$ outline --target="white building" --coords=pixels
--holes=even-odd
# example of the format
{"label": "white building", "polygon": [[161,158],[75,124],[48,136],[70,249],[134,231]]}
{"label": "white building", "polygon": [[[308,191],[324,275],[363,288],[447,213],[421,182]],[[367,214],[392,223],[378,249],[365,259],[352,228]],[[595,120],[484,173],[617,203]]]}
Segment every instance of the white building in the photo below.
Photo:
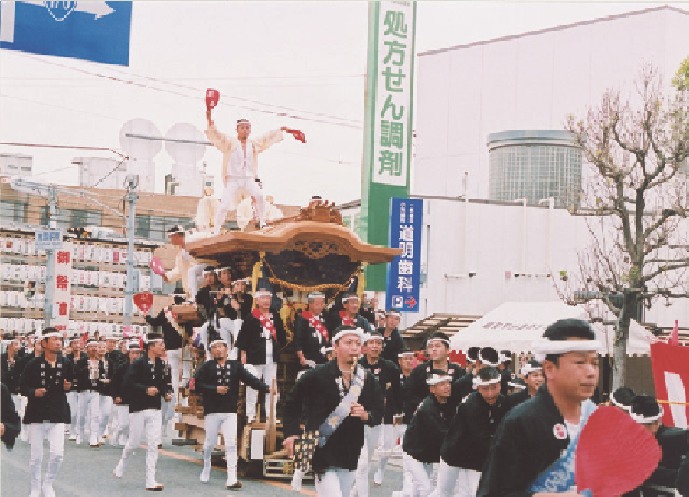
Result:
{"label": "white building", "polygon": [[468,191],[469,198],[488,198],[489,168],[488,134],[514,130],[562,130],[568,114],[582,115],[588,107],[597,104],[606,88],[617,88],[632,92],[643,63],[653,63],[669,81],[689,53],[689,12],[666,6],[480,42],[421,53],[418,58],[418,99],[416,107],[417,151],[412,192],[421,195],[459,196]]}
{"label": "white building", "polygon": [[[655,64],[668,82],[689,53],[689,12],[667,6],[418,54],[417,152],[413,175],[412,196],[425,198],[420,313],[403,317],[405,327],[435,313],[480,316],[508,301],[527,302],[559,300],[557,288],[567,288],[559,274],[578,274],[577,254],[591,243],[585,218],[559,208],[550,209],[548,199],[534,198],[531,203],[489,201],[489,136],[515,130],[563,130],[568,114],[583,115],[589,106],[598,104],[604,91],[612,87],[631,92],[644,62]],[[645,312],[644,321],[671,327],[678,318],[681,327],[689,324],[689,299],[683,299],[666,306],[664,300]],[[570,288],[583,292],[587,288]]]}
{"label": "white building", "polygon": [[8,154],[0,154],[0,176],[19,176],[28,177],[32,175],[33,161],[33,157],[31,156]]}

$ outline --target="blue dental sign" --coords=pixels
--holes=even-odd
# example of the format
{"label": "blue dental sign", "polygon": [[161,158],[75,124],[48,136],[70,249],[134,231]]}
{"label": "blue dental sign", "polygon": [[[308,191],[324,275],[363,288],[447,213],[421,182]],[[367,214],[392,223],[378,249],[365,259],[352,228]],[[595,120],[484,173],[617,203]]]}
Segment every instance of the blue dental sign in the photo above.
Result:
{"label": "blue dental sign", "polygon": [[386,294],[386,309],[395,309],[401,312],[418,312],[419,305],[421,238],[423,223],[422,217],[423,211],[423,200],[394,197],[391,200],[391,209],[389,246],[402,248],[402,254],[395,257],[389,266]]}
{"label": "blue dental sign", "polygon": [[99,1],[2,1],[0,12],[0,48],[9,49],[39,54],[74,58],[109,64],[128,66],[132,7],[132,1],[115,1],[111,2]]}

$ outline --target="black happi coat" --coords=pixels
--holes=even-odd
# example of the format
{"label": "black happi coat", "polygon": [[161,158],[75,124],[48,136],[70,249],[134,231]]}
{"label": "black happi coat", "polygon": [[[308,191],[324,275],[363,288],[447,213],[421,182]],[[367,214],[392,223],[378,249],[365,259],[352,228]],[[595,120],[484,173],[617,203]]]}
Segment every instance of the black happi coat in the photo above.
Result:
{"label": "black happi coat", "polygon": [[[239,319],[245,319],[251,313],[253,306],[253,297],[245,292],[241,294],[233,294],[234,297],[237,301],[240,307],[238,311],[233,308],[231,304],[231,296],[224,295],[220,303],[224,316],[232,320]],[[238,298],[236,298],[240,295],[243,297],[241,303]]]}
{"label": "black happi coat", "polygon": [[565,421],[544,384],[539,389],[536,396],[510,410],[504,418],[494,437],[494,441],[485,464],[477,496],[482,497],[520,497],[533,495],[527,489],[541,472],[548,468],[561,457],[562,452],[569,446],[570,440],[568,436],[562,440],[554,436],[554,427],[558,424],[565,425]]}
{"label": "black happi coat", "polygon": [[[300,425],[303,405],[306,414],[305,426],[307,431],[318,430],[320,426],[337,407],[341,400],[338,379],[342,376],[336,360],[334,360],[309,370],[304,373],[286,397],[284,408],[284,429],[285,437],[301,434]],[[329,468],[341,468],[353,471],[357,468],[359,456],[364,442],[364,425],[374,426],[380,424],[383,413],[383,396],[378,384],[370,373],[366,372],[362,391],[357,401],[368,413],[369,419],[365,423],[361,418],[349,416],[344,419],[337,429],[322,447],[316,447],[312,462],[312,467],[316,473],[322,473]]]}
{"label": "black happi coat", "polygon": [[404,348],[404,341],[397,327],[393,330],[389,337],[384,337],[385,327],[381,327],[377,329],[383,336],[383,349],[380,357],[399,365],[399,355]]}
{"label": "black happi coat", "polygon": [[130,392],[126,387],[125,383],[130,367],[130,362],[120,363],[118,367],[115,370],[112,382],[113,396],[116,400],[118,396],[122,401],[116,405],[125,406],[129,405],[129,398]]}
{"label": "black happi coat", "polygon": [[[112,382],[116,368],[113,360],[106,358],[102,359],[101,363],[103,367],[102,372],[99,383],[97,387],[97,390],[100,395],[114,397],[113,393]],[[106,380],[111,380],[107,383]]]}
{"label": "black happi coat", "polygon": [[528,392],[528,388],[526,388],[512,394],[507,395],[505,400],[508,410],[530,399],[531,398]]}
{"label": "black happi coat", "polygon": [[90,374],[88,366],[88,356],[82,356],[77,362],[75,366],[75,375],[81,391],[91,390],[101,392],[102,388],[100,385],[102,379],[106,377],[104,362],[99,359],[99,369],[98,378],[94,380],[90,379]]}
{"label": "black happi coat", "polygon": [[2,383],[6,385],[11,394],[18,394],[19,382],[18,366],[20,361],[16,352],[13,357],[13,361],[9,362],[9,357],[7,351],[0,356],[0,363],[1,371],[0,376]]}
{"label": "black happi coat", "polygon": [[[127,389],[129,394],[129,409],[130,413],[138,412],[143,410],[152,409],[161,410],[161,399],[171,391],[169,381],[169,375],[165,364],[160,358],[156,358],[155,362],[151,361],[147,355],[139,358],[132,363],[126,376],[125,383],[125,389]],[[148,387],[155,387],[159,390],[156,395],[150,397],[147,393]]]}
{"label": "black happi coat", "polygon": [[200,317],[205,321],[207,321],[214,317],[217,312],[219,303],[216,292],[222,290],[223,286],[216,286],[214,289],[209,286],[204,286],[198,290],[195,299]]}
{"label": "black happi coat", "polygon": [[403,451],[416,460],[425,463],[436,463],[440,461],[440,453],[441,447],[447,435],[451,419],[455,411],[454,407],[448,403],[440,404],[433,394],[429,394],[424,400],[413,417],[404,435],[403,446]]}
{"label": "black happi coat", "polygon": [[[342,325],[342,319],[339,313],[342,309],[336,310],[333,308],[328,313],[326,317],[326,326],[330,333],[331,337],[334,336],[334,331]],[[355,327],[363,329],[365,333],[371,333],[372,328],[368,320],[359,314],[357,314],[353,320]]]}
{"label": "black happi coat", "polygon": [[515,376],[511,369],[506,366],[504,370],[500,371],[501,381],[501,395],[508,395],[509,386],[508,383],[515,378]]}
{"label": "black happi coat", "polygon": [[13,448],[15,441],[21,430],[21,421],[13,402],[9,388],[8,388],[3,381],[1,384],[1,391],[0,406],[1,410],[0,417],[0,421],[4,426],[5,431],[0,440],[6,445],[9,450]]}
{"label": "black happi coat", "polygon": [[488,455],[491,443],[498,425],[508,410],[504,396],[500,395],[493,406],[489,405],[477,391],[468,396],[465,402],[459,405],[456,413],[451,422],[447,437],[442,446],[440,454],[443,460],[449,465],[462,468],[475,470],[480,472]]}
{"label": "black happi coat", "polygon": [[78,371],[76,366],[80,359],[86,357],[86,354],[82,352],[79,357],[75,359],[75,357],[73,353],[68,354],[67,357],[73,364],[73,376],[71,381],[72,383],[70,390],[72,392],[81,392],[83,389],[79,381],[77,371]]}
{"label": "black happi coat", "polygon": [[[28,401],[24,417],[24,424],[40,423],[44,422],[69,424],[71,422],[70,411],[64,388],[64,380],[70,381],[73,374],[72,363],[66,358],[58,355],[54,368],[46,361],[44,356],[32,358],[25,366],[20,381],[20,388],[21,394],[27,397]],[[35,389],[45,388],[47,392],[41,397],[35,397]]]}
{"label": "black happi coat", "polygon": [[[328,361],[322,349],[330,346],[330,332],[328,332],[328,338],[324,339],[318,331],[311,325],[309,321],[300,314],[295,317],[294,328],[294,342],[296,351],[302,351],[305,359],[313,361],[317,364],[323,364]],[[317,317],[325,327],[325,321],[321,315]]]}
{"label": "black happi coat", "polygon": [[408,425],[411,421],[414,412],[418,406],[418,404],[412,404],[410,395],[409,378],[411,375],[405,376],[400,370],[400,388],[401,400],[403,412],[403,424]]}
{"label": "black happi coat", "polygon": [[[203,395],[204,415],[215,413],[236,413],[238,400],[240,380],[247,385],[266,394],[270,387],[248,372],[239,361],[227,360],[224,368],[215,360],[211,360],[204,363],[198,371],[195,377],[195,390]],[[222,394],[217,392],[217,386],[228,386],[228,393]]]}
{"label": "black happi coat", "polygon": [[145,318],[146,322],[152,326],[161,327],[166,350],[168,351],[181,349],[183,346],[183,338],[179,331],[172,325],[165,315],[165,309],[162,309],[155,318],[151,316],[146,316]]}
{"label": "black happi coat", "polygon": [[[260,365],[266,363],[266,343],[267,339],[263,337],[264,330],[260,320],[249,314],[244,320],[237,337],[236,345],[239,350],[246,352],[246,363]],[[279,315],[273,314],[272,320],[275,328],[277,340],[271,336],[273,359],[273,363],[278,363],[280,355],[280,348],[286,346],[286,334],[282,320]]]}
{"label": "black happi coat", "polygon": [[681,483],[689,474],[683,459],[689,448],[687,439],[688,431],[680,428],[660,426],[656,434],[656,438],[662,450],[662,459],[652,474],[640,487],[623,495],[633,497],[659,497],[668,495],[667,491],[660,490],[653,487],[660,487],[678,489],[681,495],[687,495],[687,482]]}
{"label": "black happi coat", "polygon": [[[422,401],[431,393],[427,383],[427,378],[433,368],[432,361],[426,361],[414,368],[407,379],[406,385],[408,402],[405,403],[405,414],[413,414]],[[448,362],[448,374],[453,378],[452,395],[449,401],[455,408],[461,400],[463,396],[456,393],[458,389],[454,386],[456,381],[466,376],[465,370],[460,366],[454,363]],[[470,388],[464,395],[464,396],[471,392]]]}
{"label": "black happi coat", "polygon": [[358,363],[368,370],[375,378],[384,396],[384,411],[383,424],[393,424],[393,415],[402,413],[402,397],[400,379],[401,372],[395,364],[381,358],[373,365],[368,362],[367,356],[363,356]]}

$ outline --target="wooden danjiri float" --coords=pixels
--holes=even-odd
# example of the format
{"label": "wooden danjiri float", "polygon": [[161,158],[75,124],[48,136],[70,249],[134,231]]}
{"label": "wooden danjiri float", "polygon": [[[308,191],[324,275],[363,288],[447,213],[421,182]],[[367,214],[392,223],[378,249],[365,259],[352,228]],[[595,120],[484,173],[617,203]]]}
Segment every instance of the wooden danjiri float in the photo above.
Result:
{"label": "wooden danjiri float", "polygon": [[[232,231],[186,243],[187,251],[201,264],[211,264],[217,267],[231,266],[233,279],[251,278],[255,289],[259,277],[268,279],[274,291],[283,301],[281,315],[287,332],[287,344],[280,352],[277,374],[277,383],[279,396],[276,413],[266,413],[262,406],[255,422],[246,425],[243,385],[240,392],[240,404],[238,408],[238,449],[239,459],[238,470],[240,474],[256,476],[262,471],[263,477],[292,478],[293,465],[282,448],[282,399],[294,385],[299,369],[299,362],[292,343],[294,317],[306,308],[308,293],[318,290],[326,295],[326,305],[332,304],[339,293],[350,288],[355,280],[360,294],[363,290],[363,265],[388,263],[401,251],[363,243],[343,222],[340,212],[331,204],[325,202],[308,205],[296,216],[275,221],[268,227],[251,231]],[[186,407],[179,404],[176,409],[181,415],[181,421],[174,427],[183,433],[184,438],[177,443],[191,445],[198,451],[202,450],[204,431],[203,404],[199,394],[188,388],[180,388],[181,394],[187,397]],[[185,304],[171,307],[180,327],[202,325],[193,304]],[[224,444],[219,438],[214,455],[222,456]]]}

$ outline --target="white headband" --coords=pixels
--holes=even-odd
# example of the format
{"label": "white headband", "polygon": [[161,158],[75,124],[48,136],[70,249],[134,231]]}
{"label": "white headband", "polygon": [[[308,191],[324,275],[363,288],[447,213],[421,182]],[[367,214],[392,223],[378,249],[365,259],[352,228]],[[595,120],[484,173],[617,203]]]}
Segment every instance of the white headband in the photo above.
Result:
{"label": "white headband", "polygon": [[324,294],[319,292],[315,292],[308,295],[308,299],[312,299],[321,298],[325,299],[325,295]]}
{"label": "white headband", "polygon": [[636,414],[631,412],[629,413],[630,417],[638,423],[643,424],[650,424],[655,422],[659,420],[663,415],[663,410],[662,406],[659,406],[660,410],[658,415],[650,417],[646,417],[640,414]]}
{"label": "white headband", "polygon": [[621,409],[622,409],[631,414],[631,405],[625,405],[615,400],[614,396],[611,395],[610,400],[613,405]]}
{"label": "white headband", "polygon": [[222,344],[226,346],[227,346],[227,344],[226,340],[222,339],[216,339],[211,342],[210,347],[212,347],[217,344]]}
{"label": "white headband", "polygon": [[272,296],[272,294],[270,291],[266,290],[258,290],[254,292],[254,297],[256,297],[257,298],[265,295]]}
{"label": "white headband", "polygon": [[434,341],[439,341],[449,346],[450,343],[449,340],[438,337],[434,337],[436,338],[432,338],[428,339],[427,344],[427,345]]}
{"label": "white headband", "polygon": [[531,348],[537,361],[542,362],[548,354],[563,354],[576,351],[588,352],[589,351],[598,352],[602,349],[601,344],[598,340],[587,340],[583,339],[571,340],[551,340],[542,337],[533,341]]}
{"label": "white headband", "polygon": [[514,383],[511,381],[507,383],[509,384],[508,385],[514,388],[520,389],[521,390],[526,389],[526,386],[518,383]]}
{"label": "white headband", "polygon": [[444,375],[432,374],[431,376],[426,379],[427,383],[429,386],[438,384],[439,383],[446,381],[452,381],[452,377],[448,375]]}
{"label": "white headband", "polygon": [[344,335],[351,334],[357,335],[363,342],[367,334],[365,334],[362,328],[358,328],[354,329],[345,329],[338,332],[334,337],[332,341],[335,343],[339,341]]}
{"label": "white headband", "polygon": [[365,343],[371,340],[379,340],[383,341],[384,339],[381,335],[375,334],[376,335],[372,334],[365,333],[364,335],[363,342]]}
{"label": "white headband", "polygon": [[522,376],[527,377],[531,372],[542,370],[542,367],[535,367],[530,364],[527,363],[520,371]]}
{"label": "white headband", "polygon": [[483,380],[479,377],[474,377],[472,383],[473,381],[473,387],[476,388],[479,386],[486,386],[492,384],[498,383],[502,380],[501,379],[500,377],[490,380]]}
{"label": "white headband", "polygon": [[512,360],[511,356],[505,355],[501,353],[499,353],[499,363],[509,362]]}

